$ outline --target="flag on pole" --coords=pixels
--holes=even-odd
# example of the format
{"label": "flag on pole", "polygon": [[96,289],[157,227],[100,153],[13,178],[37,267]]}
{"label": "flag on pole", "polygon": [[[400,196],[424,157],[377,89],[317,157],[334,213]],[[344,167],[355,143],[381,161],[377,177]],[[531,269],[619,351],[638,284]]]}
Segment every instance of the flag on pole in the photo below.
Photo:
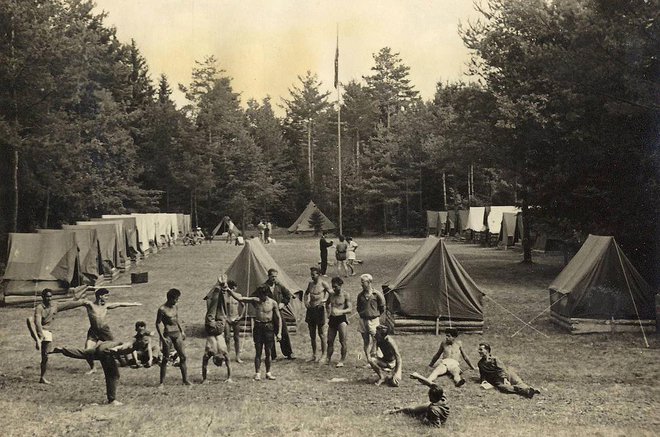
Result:
{"label": "flag on pole", "polygon": [[338,78],[339,58],[338,37],[338,33],[337,36],[337,40],[335,57],[334,70],[335,73],[334,78],[334,87],[337,88],[338,86]]}

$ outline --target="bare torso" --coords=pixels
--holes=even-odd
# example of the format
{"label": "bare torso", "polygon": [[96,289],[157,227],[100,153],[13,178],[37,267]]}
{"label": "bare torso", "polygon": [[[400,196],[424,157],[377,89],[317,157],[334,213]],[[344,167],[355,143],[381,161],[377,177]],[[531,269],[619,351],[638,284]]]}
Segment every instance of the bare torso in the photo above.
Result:
{"label": "bare torso", "polygon": [[461,347],[461,342],[458,340],[454,340],[453,344],[449,344],[445,341],[443,341],[443,352],[441,358],[444,359],[453,359],[459,362],[461,355],[460,351]]}
{"label": "bare torso", "polygon": [[87,310],[87,314],[90,322],[90,327],[94,330],[96,330],[107,326],[106,319],[108,308],[104,305],[97,304],[94,302],[89,302],[85,306]]}
{"label": "bare torso", "polygon": [[330,289],[329,285],[324,281],[319,278],[316,282],[312,280],[308,284],[307,291],[304,293],[309,295],[309,307],[316,307],[320,305],[323,305],[327,298],[326,294]]}
{"label": "bare torso", "polygon": [[329,295],[328,302],[331,316],[335,316],[342,315],[337,312],[343,310],[348,307],[348,303],[350,298],[347,292],[344,292],[342,289],[338,294],[333,292]]}
{"label": "bare torso", "polygon": [[277,302],[271,298],[267,298],[265,301],[251,302],[253,305],[256,311],[255,319],[260,322],[268,322],[272,321],[274,308],[278,307],[277,306]]}

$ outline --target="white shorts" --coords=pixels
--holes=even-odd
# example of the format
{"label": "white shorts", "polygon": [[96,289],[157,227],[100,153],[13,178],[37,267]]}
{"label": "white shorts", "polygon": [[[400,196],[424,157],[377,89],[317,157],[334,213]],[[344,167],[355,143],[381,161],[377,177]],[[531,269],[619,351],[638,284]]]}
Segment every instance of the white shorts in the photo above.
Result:
{"label": "white shorts", "polygon": [[360,318],[360,320],[357,327],[359,332],[365,334],[367,333],[371,335],[376,335],[376,330],[380,323],[380,319],[381,318],[377,317],[372,319],[366,319]]}
{"label": "white shorts", "polygon": [[42,340],[43,341],[51,342],[53,341],[53,337],[52,332],[48,331],[49,330],[42,329],[42,335],[43,333]]}

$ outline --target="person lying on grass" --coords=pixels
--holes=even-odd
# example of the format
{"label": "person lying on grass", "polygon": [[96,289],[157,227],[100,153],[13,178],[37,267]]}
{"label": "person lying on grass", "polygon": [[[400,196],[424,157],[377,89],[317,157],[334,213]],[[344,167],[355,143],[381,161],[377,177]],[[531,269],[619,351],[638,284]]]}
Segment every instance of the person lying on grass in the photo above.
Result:
{"label": "person lying on grass", "polygon": [[375,341],[376,349],[381,351],[383,357],[375,356],[369,357],[369,364],[378,376],[378,380],[374,384],[378,386],[385,382],[394,387],[398,387],[402,376],[402,361],[398,346],[392,337],[389,336],[389,328],[385,325],[379,325],[376,330]]}
{"label": "person lying on grass", "polygon": [[[258,287],[255,291],[255,297],[244,297],[237,293],[230,287],[228,291],[231,296],[240,302],[253,304],[256,311],[254,321],[253,338],[255,346],[255,373],[254,380],[257,381],[261,380],[260,370],[262,353],[265,353],[266,379],[273,380],[277,379],[271,374],[271,352],[274,347],[275,340],[280,341],[281,339],[282,318],[276,301],[268,297],[266,288]],[[277,333],[275,334],[275,326],[277,326]]]}
{"label": "person lying on grass", "polygon": [[431,382],[435,381],[437,377],[448,374],[452,377],[457,388],[464,385],[466,381],[461,375],[462,371],[458,362],[461,356],[471,369],[475,369],[467,355],[462,348],[462,342],[456,339],[458,336],[458,331],[453,328],[449,328],[445,330],[446,337],[441,343],[437,352],[432,359],[429,365],[432,369],[439,358],[440,362],[431,373],[428,378]]}
{"label": "person lying on grass", "polygon": [[410,375],[410,379],[415,379],[429,388],[428,395],[430,403],[409,407],[393,409],[388,411],[389,414],[402,413],[416,418],[431,426],[439,426],[445,423],[448,417],[449,411],[449,407],[442,388],[416,372]]}
{"label": "person lying on grass", "polygon": [[484,381],[493,386],[501,392],[520,395],[531,399],[536,394],[541,392],[525,383],[522,380],[512,369],[505,367],[501,361],[491,354],[491,348],[489,344],[485,343],[479,343],[478,352],[481,358],[478,364],[482,386],[488,387],[484,383]]}

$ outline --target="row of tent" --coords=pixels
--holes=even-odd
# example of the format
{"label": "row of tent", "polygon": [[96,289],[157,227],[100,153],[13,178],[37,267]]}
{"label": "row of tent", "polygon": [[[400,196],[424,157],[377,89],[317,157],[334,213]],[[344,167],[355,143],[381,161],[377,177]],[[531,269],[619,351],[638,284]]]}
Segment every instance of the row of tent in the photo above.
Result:
{"label": "row of tent", "polygon": [[63,298],[71,293],[91,285],[98,285],[102,282],[114,280],[120,272],[130,267],[131,263],[172,244],[179,236],[191,232],[190,215],[169,213],[136,213],[121,215],[107,215],[87,221],[79,221],[74,225],[63,225],[61,229],[41,229],[34,233],[9,233],[7,264],[0,288],[0,304],[24,303],[33,300],[35,295],[45,288],[53,289],[55,297]]}
{"label": "row of tent", "polygon": [[[651,330],[655,327],[654,293],[627,258],[612,236],[589,236],[576,255],[549,286],[551,317],[553,322],[573,333]],[[395,331],[425,332],[450,327],[469,332],[482,332],[484,321],[482,299],[486,294],[473,280],[457,260],[448,250],[443,239],[430,235],[407,263],[395,279],[383,287],[389,312],[388,322]]]}
{"label": "row of tent", "polygon": [[[573,333],[625,331],[644,329],[653,330],[655,325],[653,292],[622,251],[613,237],[590,235],[577,254],[549,286],[552,321]],[[452,327],[464,332],[482,332],[484,324],[483,301],[486,292],[479,287],[447,247],[443,238],[429,236],[403,267],[396,278],[383,286],[388,312],[387,321],[395,332],[431,332]],[[240,289],[251,292],[266,280],[268,268],[276,268],[279,273],[278,280],[291,291],[297,292],[302,290],[275,261],[258,239],[250,239],[226,271],[227,277],[237,282]],[[283,317],[290,323],[302,318],[304,308],[300,299],[293,299],[283,311]]]}

